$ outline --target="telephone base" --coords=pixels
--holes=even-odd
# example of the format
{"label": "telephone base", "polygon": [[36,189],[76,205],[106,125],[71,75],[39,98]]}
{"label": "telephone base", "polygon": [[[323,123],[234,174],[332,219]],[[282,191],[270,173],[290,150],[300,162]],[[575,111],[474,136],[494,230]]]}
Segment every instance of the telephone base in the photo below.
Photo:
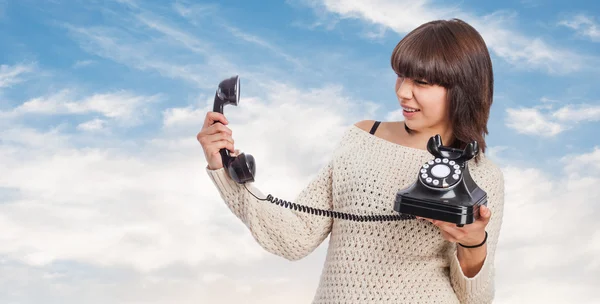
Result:
{"label": "telephone base", "polygon": [[479,217],[479,207],[482,205],[487,205],[487,196],[481,197],[474,205],[466,206],[453,205],[425,199],[410,196],[401,192],[398,192],[394,206],[394,210],[400,213],[438,220],[453,223],[460,227],[475,222]]}

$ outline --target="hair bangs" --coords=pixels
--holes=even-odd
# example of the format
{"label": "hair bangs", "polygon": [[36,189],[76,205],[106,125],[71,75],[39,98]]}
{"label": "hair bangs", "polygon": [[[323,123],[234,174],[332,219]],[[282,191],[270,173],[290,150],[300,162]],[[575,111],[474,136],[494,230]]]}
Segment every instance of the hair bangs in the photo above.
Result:
{"label": "hair bangs", "polygon": [[391,59],[391,65],[393,70],[400,76],[418,80],[424,80],[429,83],[448,87],[455,82],[459,70],[450,63],[446,54],[453,54],[452,50],[447,49],[451,44],[444,42],[433,27],[426,28],[419,28],[407,35],[394,49]]}

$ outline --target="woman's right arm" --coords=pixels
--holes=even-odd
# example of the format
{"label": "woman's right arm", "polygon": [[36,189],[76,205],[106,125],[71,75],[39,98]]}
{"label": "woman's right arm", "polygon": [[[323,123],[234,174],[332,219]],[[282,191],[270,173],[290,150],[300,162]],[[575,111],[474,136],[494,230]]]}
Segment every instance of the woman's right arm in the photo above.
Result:
{"label": "woman's right arm", "polygon": [[[332,225],[332,219],[327,217],[298,211],[274,204],[268,201],[261,201],[254,197],[248,190],[252,191],[254,195],[260,198],[267,198],[250,182],[245,184],[248,189],[232,180],[223,168],[212,170],[207,167],[206,169],[211,179],[218,190],[222,199],[232,212],[244,223],[258,243],[267,251],[290,260],[298,260],[306,256],[319,246],[328,235]],[[314,179],[301,192],[292,202],[331,211],[333,198],[332,189],[332,166],[331,161],[320,170]]]}
{"label": "woman's right arm", "polygon": [[[266,250],[289,260],[297,260],[306,256],[320,245],[330,232],[333,220],[328,217],[298,211],[255,198],[267,198],[251,182],[241,185],[231,179],[223,165],[219,151],[227,148],[232,154],[236,152],[234,148],[231,130],[225,125],[229,124],[222,113],[208,112],[202,130],[197,137],[203,148],[208,162],[206,170],[224,202],[230,209],[247,227],[258,243]],[[330,160],[292,202],[298,204],[326,210],[332,210],[333,206],[332,181],[333,169],[333,160]]]}

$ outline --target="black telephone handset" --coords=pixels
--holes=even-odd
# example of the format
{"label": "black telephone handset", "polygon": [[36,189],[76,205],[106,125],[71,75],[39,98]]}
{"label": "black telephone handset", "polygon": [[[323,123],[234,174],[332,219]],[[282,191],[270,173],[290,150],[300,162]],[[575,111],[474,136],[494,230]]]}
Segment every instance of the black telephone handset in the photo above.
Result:
{"label": "black telephone handset", "polygon": [[[220,152],[224,168],[226,168],[229,175],[232,179],[238,183],[243,184],[247,182],[254,182],[254,177],[256,170],[254,157],[249,154],[241,153],[233,158],[227,149],[221,149]],[[220,82],[216,91],[214,101],[213,112],[217,112],[223,114],[224,105],[232,105],[237,106],[239,102],[240,88],[240,78],[236,75]]]}
{"label": "black telephone handset", "polygon": [[[239,184],[243,185],[258,200],[267,201],[286,208],[316,215],[361,222],[409,220],[421,216],[455,223],[460,226],[474,222],[474,217],[478,216],[478,206],[487,204],[486,193],[479,188],[471,178],[468,171],[467,161],[477,155],[478,151],[477,142],[470,143],[465,150],[443,147],[440,136],[436,135],[430,139],[427,146],[428,150],[435,158],[421,167],[417,181],[407,188],[399,191],[393,208],[399,214],[360,215],[316,208],[282,200],[269,194],[266,198],[257,198],[246,186],[246,182],[255,182],[256,166],[254,157],[249,154],[241,153],[236,156],[231,156],[228,149],[220,149],[223,165],[230,178]],[[215,94],[213,111],[223,114],[224,105],[238,105],[240,93],[240,78],[236,75],[220,82]]]}
{"label": "black telephone handset", "polygon": [[427,145],[428,151],[435,157],[421,166],[416,181],[406,188],[397,192],[394,210],[400,213],[407,214],[440,220],[453,223],[460,227],[474,222],[479,216],[479,207],[487,204],[487,193],[479,188],[470,175],[468,168],[468,161],[477,155],[479,151],[477,141],[470,142],[463,150],[443,146],[441,138],[439,134],[430,138]]}

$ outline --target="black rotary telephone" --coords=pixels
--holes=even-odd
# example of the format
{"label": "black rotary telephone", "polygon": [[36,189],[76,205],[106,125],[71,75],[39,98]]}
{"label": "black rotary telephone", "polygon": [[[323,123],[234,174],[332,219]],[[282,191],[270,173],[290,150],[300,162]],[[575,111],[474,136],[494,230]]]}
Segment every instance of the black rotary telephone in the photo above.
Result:
{"label": "black rotary telephone", "polygon": [[468,161],[477,155],[479,151],[477,141],[470,142],[464,150],[443,146],[441,138],[439,134],[430,138],[427,145],[427,149],[435,158],[422,165],[416,181],[411,185],[397,192],[394,210],[400,213],[409,214],[455,223],[460,227],[474,222],[479,216],[479,207],[487,204],[487,193],[479,188],[470,175],[468,168]]}
{"label": "black rotary telephone", "polygon": [[[362,222],[408,220],[420,216],[454,223],[458,226],[473,223],[479,215],[479,206],[487,204],[487,194],[477,186],[469,174],[467,161],[476,156],[478,152],[478,145],[476,141],[468,144],[464,150],[442,146],[441,137],[437,135],[429,139],[427,148],[434,158],[421,166],[416,182],[397,193],[394,209],[399,214],[359,215],[311,207],[290,202],[276,198],[269,194],[266,198],[258,198],[246,187],[249,192],[259,200],[270,202],[283,207],[316,215]],[[256,171],[255,159],[252,155],[243,153],[232,157],[227,149],[221,149],[220,152],[224,168],[232,180],[245,186],[246,182],[254,182]],[[236,75],[220,82],[215,94],[213,111],[223,114],[224,105],[238,105],[240,93],[240,78]]]}

